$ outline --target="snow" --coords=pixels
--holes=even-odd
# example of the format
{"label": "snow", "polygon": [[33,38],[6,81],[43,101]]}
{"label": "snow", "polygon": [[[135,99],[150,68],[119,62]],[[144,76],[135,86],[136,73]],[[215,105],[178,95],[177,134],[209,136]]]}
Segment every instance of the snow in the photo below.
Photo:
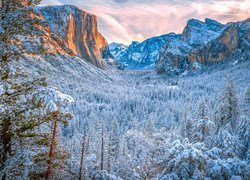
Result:
{"label": "snow", "polygon": [[[122,158],[118,160],[120,169],[128,172],[130,179],[141,177],[146,168],[151,174],[153,170],[147,160],[147,155],[154,152],[156,156],[151,160],[158,163],[164,161],[169,162],[167,167],[176,167],[175,171],[162,172],[158,172],[163,179],[167,177],[181,177],[179,173],[187,173],[178,169],[176,166],[187,167],[198,176],[199,174],[198,170],[192,168],[185,163],[189,157],[194,159],[197,164],[202,164],[201,160],[207,162],[206,169],[213,169],[209,174],[208,170],[206,175],[210,177],[225,165],[220,165],[227,160],[223,158],[230,154],[231,148],[227,149],[223,149],[219,147],[206,148],[203,143],[195,143],[181,137],[179,131],[179,125],[183,123],[182,119],[185,108],[184,104],[190,102],[188,111],[193,117],[197,109],[197,105],[201,97],[208,97],[209,113],[213,115],[216,109],[220,92],[228,74],[235,78],[238,96],[242,97],[246,90],[248,84],[250,84],[248,76],[249,62],[239,63],[234,66],[221,66],[219,67],[215,66],[202,73],[195,75],[188,75],[181,77],[174,77],[158,76],[154,71],[144,70],[131,70],[121,71],[114,69],[101,70],[79,59],[63,59],[59,56],[52,60],[49,58],[42,61],[29,57],[20,63],[20,67],[28,70],[32,69],[40,75],[47,75],[49,84],[57,87],[68,95],[57,93],[57,89],[44,89],[45,93],[50,92],[48,94],[41,97],[48,109],[56,110],[57,106],[56,102],[65,100],[71,102],[70,106],[65,108],[75,116],[69,123],[69,127],[62,128],[64,134],[61,138],[64,147],[70,151],[70,162],[72,171],[77,173],[79,167],[77,163],[80,156],[80,150],[82,139],[82,130],[87,126],[89,131],[93,133],[91,143],[89,149],[96,157],[96,162],[100,156],[100,137],[98,128],[99,124],[103,123],[108,130],[115,118],[119,123],[121,142],[128,142],[132,145],[127,147],[126,154],[127,159]],[[148,121],[149,114],[152,115],[155,126],[156,132],[150,137],[144,132],[144,128]],[[224,145],[230,145],[229,131],[222,131],[221,135],[224,140],[222,141]],[[193,118],[192,125],[194,126],[200,119]],[[93,158],[87,168],[94,167]],[[215,124],[208,122],[209,127]],[[88,155],[85,160],[91,161]],[[231,167],[230,171],[235,172]],[[215,144],[215,140],[210,140]],[[236,160],[231,164],[236,164]]]}
{"label": "snow", "polygon": [[238,62],[238,60],[237,60],[233,62],[232,65],[235,66]]}
{"label": "snow", "polygon": [[[239,143],[245,148],[249,147],[246,139],[248,127],[247,119],[242,120],[241,125],[230,127],[232,117],[228,117],[229,112],[224,113],[225,106],[236,109],[237,103],[232,107],[227,102],[229,94],[234,94],[233,103],[239,98],[239,102],[243,102],[244,94],[250,83],[249,76],[249,61],[237,63],[233,66],[226,66],[231,63],[207,67],[203,72],[174,77],[157,75],[153,70],[141,70],[154,62],[159,50],[165,43],[167,38],[172,39],[166,44],[173,55],[186,54],[192,48],[190,44],[183,40],[183,35],[171,34],[161,37],[151,38],[141,43],[133,42],[129,47],[125,47],[126,56],[123,63],[133,67],[139,67],[139,70],[132,70],[120,71],[114,68],[99,69],[79,58],[70,56],[28,55],[16,62],[16,66],[37,77],[46,76],[48,80],[49,86],[38,89],[32,96],[20,95],[20,101],[33,97],[31,101],[42,106],[46,111],[53,112],[61,108],[72,113],[74,117],[66,128],[60,124],[58,128],[57,141],[67,152],[68,159],[63,168],[68,168],[71,176],[77,177],[79,169],[79,157],[81,157],[82,141],[82,135],[86,133],[86,150],[84,166],[84,178],[101,179],[204,179],[209,177],[215,179],[222,179],[225,175],[229,178],[240,178],[245,179],[249,177],[249,163],[247,159],[247,153],[242,153],[236,148]],[[228,74],[232,77],[236,84],[235,93],[225,93],[228,88],[221,89],[226,82]],[[200,118],[200,109],[199,102],[204,99],[207,107],[205,116]],[[28,173],[27,169],[30,167],[29,155],[22,152],[25,156],[25,169],[23,173],[24,178]],[[11,93],[11,86],[0,83],[0,96],[6,91]],[[227,114],[226,124],[219,124],[222,114]],[[110,172],[106,171],[109,159],[109,155],[113,155],[110,162],[111,166]],[[100,171],[100,160],[104,156],[104,170]],[[190,43],[198,43],[198,37],[191,37]],[[203,22],[191,21],[198,26],[203,26]],[[217,23],[206,20],[211,25],[217,28]],[[201,64],[193,63],[194,68],[199,69]],[[9,159],[12,164],[18,160]],[[0,113],[5,108],[0,105]],[[234,121],[238,118],[235,112]],[[53,170],[61,171],[61,167]],[[69,14],[72,9],[66,9]],[[118,44],[115,48],[122,47]],[[29,45],[27,49],[33,49]],[[207,32],[213,31],[208,28]],[[116,126],[112,127],[115,122]]]}
{"label": "snow", "polygon": [[40,102],[41,101],[44,108],[48,111],[57,111],[60,106],[69,103],[73,103],[74,101],[74,100],[70,95],[64,94],[56,89],[45,87],[47,88],[43,88],[39,89],[39,91],[36,96],[36,103]]}
{"label": "snow", "polygon": [[133,41],[129,46],[124,46],[126,45],[116,43],[112,43],[109,45],[111,54],[113,55],[116,61],[124,66],[125,68],[130,69],[153,69],[155,63],[157,59],[158,53],[165,43],[168,36],[169,35],[162,35],[162,36],[150,38],[140,43],[138,42]]}
{"label": "snow", "polygon": [[0,84],[0,96],[5,93],[4,86],[3,84]]}
{"label": "snow", "polygon": [[184,31],[185,37],[186,38],[185,41],[188,42],[189,45],[193,46],[197,46],[208,43],[210,41],[218,37],[224,28],[225,26],[213,20],[207,18],[204,22],[194,19],[189,20],[186,27]]}

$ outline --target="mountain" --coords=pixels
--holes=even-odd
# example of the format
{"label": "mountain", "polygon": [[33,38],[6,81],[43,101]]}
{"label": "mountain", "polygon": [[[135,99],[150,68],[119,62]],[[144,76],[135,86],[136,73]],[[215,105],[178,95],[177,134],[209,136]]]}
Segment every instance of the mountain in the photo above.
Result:
{"label": "mountain", "polygon": [[[181,38],[177,37],[170,41],[166,42],[165,46],[159,54],[159,57],[157,61],[156,71],[161,74],[162,73],[173,75],[177,75],[187,70],[192,69],[200,68],[200,64],[211,64],[219,62],[227,59],[246,60],[250,57],[249,52],[249,47],[250,42],[249,38],[250,28],[250,19],[240,22],[233,23],[229,23],[225,26],[217,22],[210,19],[207,19],[203,22],[196,20],[192,20],[188,21],[186,28],[185,28]],[[173,53],[171,44],[174,44],[174,49],[179,51]],[[180,43],[173,43],[178,42]]]}
{"label": "mountain", "polygon": [[233,23],[228,24],[227,26],[221,34],[215,39],[206,44],[199,48],[195,49],[191,52],[189,53],[188,57],[188,61],[191,62],[198,62],[204,64],[209,64],[221,61],[229,58],[233,56],[238,59],[243,60],[248,60],[250,56],[250,19],[241,22]]}
{"label": "mountain", "polygon": [[43,19],[47,22],[49,27],[53,33],[57,35],[60,39],[64,41],[69,48],[77,55],[82,58],[88,61],[94,65],[98,67],[103,67],[102,59],[110,56],[108,47],[108,43],[98,30],[97,25],[97,18],[96,16],[83,11],[78,8],[74,6],[68,5],[64,5],[62,6],[56,6],[40,7],[37,9],[42,15]]}
{"label": "mountain", "polygon": [[116,43],[114,42],[110,44],[109,43],[109,48],[110,52],[113,56],[114,57],[117,59],[119,59],[121,55],[125,52],[128,47],[129,46],[120,43]]}
{"label": "mountain", "polygon": [[224,27],[225,26],[211,19],[206,18],[204,23],[201,21],[196,19],[192,19],[188,21],[186,26],[182,34],[183,34],[183,41],[187,43],[193,47],[197,47],[202,45],[219,36]]}
{"label": "mountain", "polygon": [[155,66],[155,62],[157,58],[159,52],[165,43],[168,36],[169,35],[161,35],[163,36],[154,37],[146,40],[140,43],[135,41],[132,42],[128,47],[120,44],[115,44],[118,46],[114,46],[114,43],[109,45],[111,54],[113,55],[117,62],[123,66],[128,69],[147,69],[152,68]]}
{"label": "mountain", "polygon": [[170,36],[164,47],[159,53],[158,60],[156,64],[156,68],[158,73],[178,74],[180,71],[181,67],[184,68],[185,68],[186,64],[186,58],[187,54],[191,51],[193,47],[183,40],[183,35],[181,34]]}
{"label": "mountain", "polygon": [[[157,37],[154,37],[146,40],[141,43],[136,42],[132,42],[132,44],[126,48],[115,48],[111,50],[111,53],[115,58],[117,62],[130,69],[141,68],[153,68],[157,65],[158,72],[164,72],[164,69],[166,62],[161,59],[167,59],[171,62],[167,62],[167,64],[174,64],[174,66],[184,61],[187,54],[191,50],[204,44],[219,36],[225,25],[211,19],[206,18],[204,22],[196,19],[192,19],[188,21],[186,26],[182,34],[171,33]],[[160,49],[165,49],[164,53]]]}

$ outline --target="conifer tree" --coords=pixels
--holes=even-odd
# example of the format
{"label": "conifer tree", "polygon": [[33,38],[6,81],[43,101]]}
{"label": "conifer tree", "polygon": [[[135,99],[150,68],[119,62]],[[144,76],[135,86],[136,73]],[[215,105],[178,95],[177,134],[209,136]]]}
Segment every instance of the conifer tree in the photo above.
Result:
{"label": "conifer tree", "polygon": [[150,137],[152,137],[154,133],[155,129],[154,121],[153,120],[152,115],[149,115],[149,117],[145,128],[146,134],[147,135]]}
{"label": "conifer tree", "polygon": [[[0,53],[1,55],[0,68],[0,135],[1,156],[0,179],[6,179],[16,177],[23,179],[43,177],[44,175],[48,155],[47,152],[50,139],[50,124],[54,121],[58,107],[57,105],[68,101],[72,101],[72,98],[63,94],[58,90],[47,87],[46,79],[42,77],[33,77],[27,72],[17,67],[17,62],[25,52],[21,43],[18,43],[18,36],[23,36],[27,34],[39,33],[34,24],[41,21],[32,17],[31,14],[34,13],[32,7],[38,4],[40,0],[31,0],[27,1],[19,0],[4,0],[1,7],[0,34]],[[58,114],[59,120],[65,123],[72,115],[60,111]],[[29,165],[33,162],[33,166]]]}
{"label": "conifer tree", "polygon": [[207,103],[205,99],[201,99],[197,109],[198,109],[196,114],[197,114],[196,120],[194,126],[194,139],[195,141],[204,142],[204,144],[206,140],[208,140],[209,136],[211,136],[215,129],[215,124],[211,121],[209,116]]}
{"label": "conifer tree", "polygon": [[236,90],[235,86],[233,82],[229,80],[225,85],[222,91],[221,95],[219,108],[218,113],[219,113],[218,122],[219,127],[223,127],[228,124],[231,125],[233,131],[234,127],[237,127],[237,120],[239,112],[238,111],[238,100],[236,94]]}
{"label": "conifer tree", "polygon": [[117,120],[115,120],[112,125],[111,131],[110,142],[110,166],[111,174],[116,172],[117,170],[117,159],[119,158],[120,146],[120,138],[119,140],[120,136],[119,127]]}
{"label": "conifer tree", "polygon": [[243,111],[244,112],[242,112],[244,116],[248,116],[246,117],[250,118],[250,87],[248,87],[246,92],[245,95],[243,103],[243,109],[242,107]]}

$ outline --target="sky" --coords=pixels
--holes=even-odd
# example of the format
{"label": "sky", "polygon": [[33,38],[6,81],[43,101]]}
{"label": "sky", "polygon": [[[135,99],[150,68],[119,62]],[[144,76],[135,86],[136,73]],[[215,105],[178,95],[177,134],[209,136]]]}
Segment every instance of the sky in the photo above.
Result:
{"label": "sky", "polygon": [[210,18],[223,23],[242,20],[250,18],[250,0],[172,0],[42,0],[41,5],[58,5],[69,4],[74,5],[85,11],[93,14],[98,17],[98,29],[108,41],[109,43],[113,42],[129,44],[133,41],[138,41],[140,42],[151,37],[169,33],[170,32],[181,33],[183,30],[188,20],[192,18],[198,19],[203,21],[206,18]]}

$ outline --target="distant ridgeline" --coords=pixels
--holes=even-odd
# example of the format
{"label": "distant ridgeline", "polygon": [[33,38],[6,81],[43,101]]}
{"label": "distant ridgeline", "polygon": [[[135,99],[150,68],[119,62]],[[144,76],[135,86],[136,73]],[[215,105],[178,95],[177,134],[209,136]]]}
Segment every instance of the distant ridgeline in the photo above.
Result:
{"label": "distant ridgeline", "polygon": [[250,40],[249,36],[250,30],[250,19],[234,23],[229,23],[225,25],[207,18],[204,22],[194,19],[189,20],[182,34],[171,33],[161,36],[148,39],[141,43],[137,42],[132,42],[132,44],[128,46],[114,43],[110,44],[111,53],[119,64],[125,68],[132,69],[136,69],[140,68],[145,69],[149,69],[156,68],[157,73],[163,73],[171,75],[177,75],[189,70],[193,70],[200,68],[200,64],[213,64],[228,59],[233,59],[241,61],[247,60],[250,56],[249,50],[250,48]]}

